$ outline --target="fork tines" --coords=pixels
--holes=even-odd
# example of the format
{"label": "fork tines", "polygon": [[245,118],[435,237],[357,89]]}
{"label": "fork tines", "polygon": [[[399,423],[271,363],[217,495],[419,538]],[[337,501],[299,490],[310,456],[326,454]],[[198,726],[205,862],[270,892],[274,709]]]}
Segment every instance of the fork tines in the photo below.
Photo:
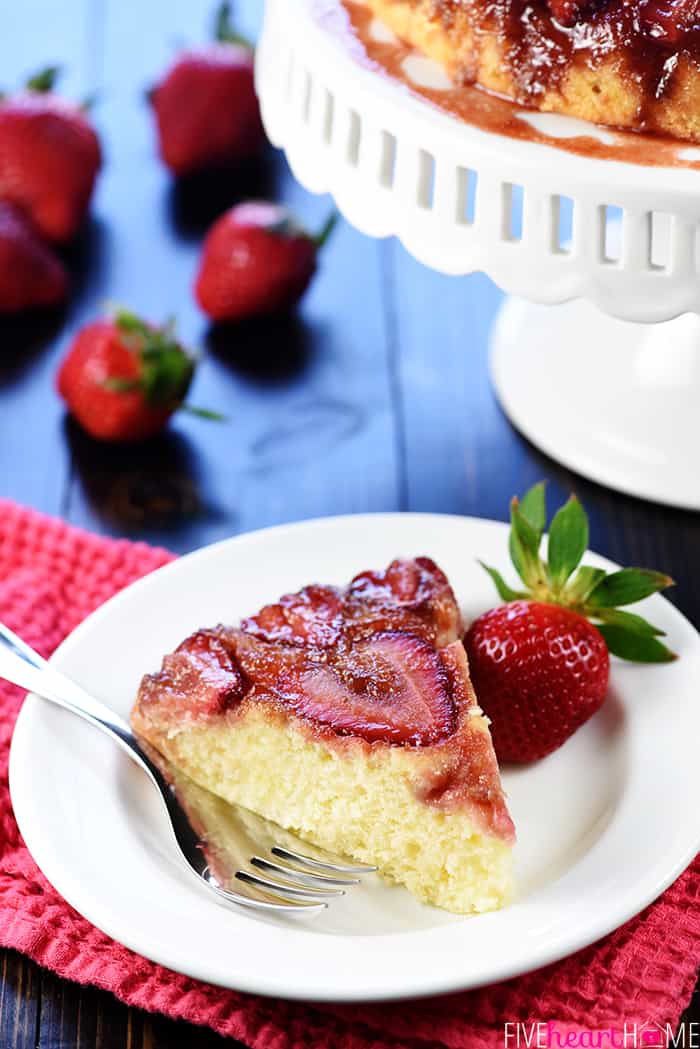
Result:
{"label": "fork tines", "polygon": [[237,879],[266,894],[288,901],[290,909],[324,908],[328,901],[345,894],[344,887],[360,884],[360,875],[374,873],[376,867],[322,861],[275,845],[270,850],[272,855],[289,862],[282,864],[254,854],[250,861],[251,865],[268,876],[245,870],[238,870],[235,875]]}

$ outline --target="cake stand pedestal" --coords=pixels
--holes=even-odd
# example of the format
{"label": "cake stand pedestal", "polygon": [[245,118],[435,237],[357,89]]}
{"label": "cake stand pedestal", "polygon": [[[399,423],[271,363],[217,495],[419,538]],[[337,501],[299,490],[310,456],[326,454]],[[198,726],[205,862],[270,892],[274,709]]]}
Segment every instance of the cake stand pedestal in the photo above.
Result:
{"label": "cake stand pedestal", "polygon": [[[264,121],[271,141],[285,151],[297,178],[312,192],[332,194],[346,219],[374,237],[397,236],[414,256],[432,268],[452,275],[483,271],[509,294],[492,335],[492,374],[498,398],[514,424],[538,447],[578,472],[620,490],[673,505],[700,509],[700,472],[693,461],[700,447],[700,320],[700,298],[697,236],[700,220],[700,172],[681,167],[661,168],[586,157],[536,142],[516,140],[463,124],[362,63],[355,52],[358,44],[344,32],[339,0],[267,0],[265,24],[258,51],[257,80]],[[581,130],[565,118],[546,116],[548,134],[567,136]],[[607,134],[587,127],[586,134]]]}
{"label": "cake stand pedestal", "polygon": [[515,426],[542,451],[579,473],[619,491],[686,508],[700,508],[700,483],[697,457],[700,447],[700,318],[690,313],[657,326],[642,325],[610,318],[582,299],[562,306],[544,306],[509,297],[504,304],[492,333],[491,376],[500,404]]}

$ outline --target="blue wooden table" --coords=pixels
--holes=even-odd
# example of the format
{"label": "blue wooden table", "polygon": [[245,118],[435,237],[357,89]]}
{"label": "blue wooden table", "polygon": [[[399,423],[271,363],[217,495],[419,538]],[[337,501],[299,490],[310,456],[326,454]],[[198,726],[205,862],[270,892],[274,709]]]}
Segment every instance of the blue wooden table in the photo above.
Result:
{"label": "blue wooden table", "polygon": [[[0,494],[105,534],[142,539],[182,552],[252,528],[327,514],[411,509],[505,518],[509,497],[543,476],[550,480],[553,500],[575,488],[592,514],[592,546],[617,561],[655,565],[680,581],[671,598],[697,623],[700,619],[700,517],[644,503],[584,482],[544,457],[513,431],[495,403],[487,375],[488,334],[502,296],[484,276],[453,280],[425,270],[393,242],[372,242],[342,223],[323,259],[322,271],[297,317],[252,323],[232,331],[209,329],[193,303],[191,287],[203,233],[214,218],[237,199],[273,195],[290,203],[311,227],[320,227],[331,206],[329,200],[311,198],[291,177],[282,158],[273,154],[241,174],[175,184],[157,161],[145,91],[181,44],[205,40],[212,10],[204,0],[154,0],[137,6],[112,0],[25,0],[6,8],[0,24],[0,86],[10,88],[39,66],[56,60],[66,69],[60,88],[73,97],[98,96],[94,114],[106,151],[92,220],[68,254],[76,285],[70,305],[62,314],[0,323]],[[96,446],[67,419],[53,388],[55,369],[73,333],[107,301],[123,303],[157,320],[175,312],[184,338],[204,353],[191,400],[227,414],[228,423],[217,426],[182,416],[165,436],[136,449]],[[176,1049],[232,1045],[208,1032],[129,1010],[105,994],[64,983],[11,952],[4,952],[0,977],[0,1049]],[[240,27],[252,37],[260,27],[261,0],[239,0]]]}

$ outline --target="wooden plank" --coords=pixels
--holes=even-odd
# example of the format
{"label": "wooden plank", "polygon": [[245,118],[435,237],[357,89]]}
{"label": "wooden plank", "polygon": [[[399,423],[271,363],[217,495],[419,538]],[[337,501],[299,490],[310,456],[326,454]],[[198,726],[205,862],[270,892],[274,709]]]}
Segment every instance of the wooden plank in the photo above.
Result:
{"label": "wooden plank", "polygon": [[[42,974],[42,1007],[38,1049],[82,1049],[87,1046],[99,1047],[103,1027],[100,997],[97,992],[59,979],[45,970]],[[120,1047],[126,1044],[127,1011],[124,1007],[118,1008],[110,1015],[111,1045]]]}
{"label": "wooden plank", "polygon": [[0,953],[0,1046],[4,1049],[35,1049],[39,1022],[40,996],[40,971],[32,962],[15,952],[6,950]]}
{"label": "wooden plank", "polygon": [[[238,1049],[239,1044],[233,1040],[221,1038],[209,1029],[193,1026],[129,1008],[107,993],[62,981],[45,971],[42,975],[42,1009],[39,1042],[16,1042],[16,1049],[83,1049]],[[0,1042],[2,1049],[15,1049],[15,1044]]]}
{"label": "wooden plank", "polygon": [[232,1039],[224,1038],[205,1028],[197,1028],[187,1024],[170,1021],[160,1017],[144,1017],[142,1043],[135,1043],[134,1049],[245,1049],[241,1044]]}

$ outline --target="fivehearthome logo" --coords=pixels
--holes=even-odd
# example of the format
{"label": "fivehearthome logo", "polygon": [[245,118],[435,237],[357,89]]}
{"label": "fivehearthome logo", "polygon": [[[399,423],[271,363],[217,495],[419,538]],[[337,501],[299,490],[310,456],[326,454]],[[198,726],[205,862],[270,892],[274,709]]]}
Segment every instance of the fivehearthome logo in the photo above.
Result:
{"label": "fivehearthome logo", "polygon": [[677,1028],[669,1024],[662,1024],[650,1019],[644,1022],[624,1022],[619,1025],[602,1028],[582,1028],[555,1021],[509,1022],[504,1023],[504,1049],[700,1049],[700,1022],[681,1023]]}

